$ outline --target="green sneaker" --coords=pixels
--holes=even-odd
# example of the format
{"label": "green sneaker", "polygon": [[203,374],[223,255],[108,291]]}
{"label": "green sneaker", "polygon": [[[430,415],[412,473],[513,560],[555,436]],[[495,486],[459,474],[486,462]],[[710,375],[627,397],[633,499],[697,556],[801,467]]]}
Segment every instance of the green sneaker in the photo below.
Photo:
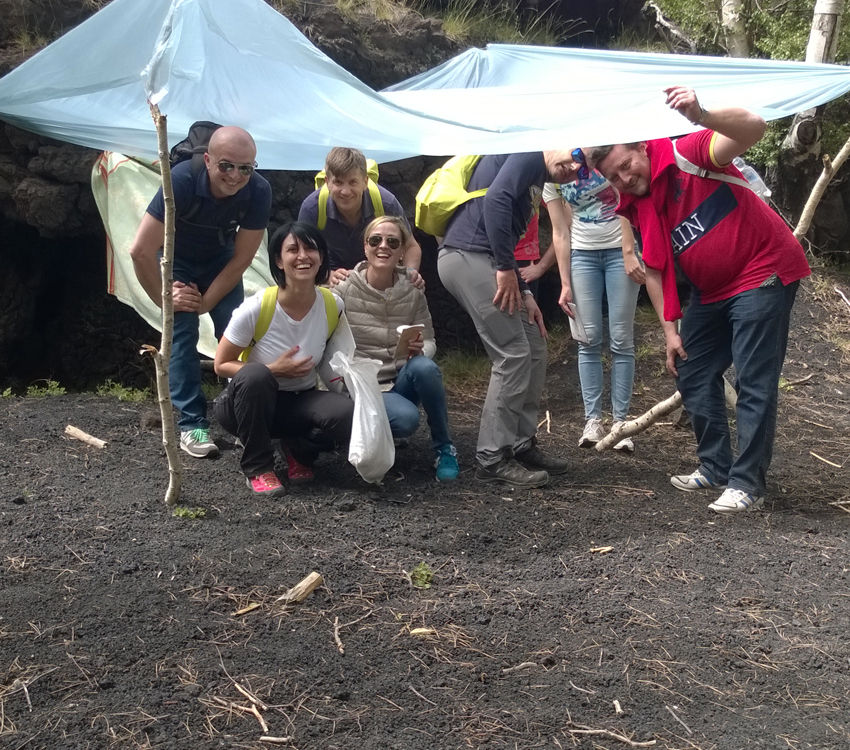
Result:
{"label": "green sneaker", "polygon": [[180,438],[180,448],[193,457],[200,458],[215,456],[219,455],[219,449],[209,436],[209,429],[202,428],[198,428],[193,430],[181,431]]}
{"label": "green sneaker", "polygon": [[435,463],[437,481],[442,482],[452,482],[459,476],[459,468],[456,456],[456,449],[452,444],[448,444],[441,447],[437,453],[437,457]]}

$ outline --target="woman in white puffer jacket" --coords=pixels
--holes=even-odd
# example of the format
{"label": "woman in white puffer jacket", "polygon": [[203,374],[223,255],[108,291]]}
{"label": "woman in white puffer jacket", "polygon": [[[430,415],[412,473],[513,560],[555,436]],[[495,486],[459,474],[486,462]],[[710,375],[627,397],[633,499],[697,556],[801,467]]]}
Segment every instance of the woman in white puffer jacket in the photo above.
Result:
{"label": "woman in white puffer jacket", "polygon": [[[334,286],[334,292],[343,299],[357,348],[356,355],[381,361],[379,380],[386,387],[383,396],[394,439],[406,438],[417,429],[419,422],[419,403],[423,406],[428,419],[435,457],[436,476],[439,481],[453,481],[459,473],[455,449],[449,434],[445,391],[440,370],[432,359],[436,351],[433,327],[424,292],[414,287],[398,264],[410,238],[406,224],[397,217],[383,216],[372,221],[364,232],[365,261],[358,264],[347,278]],[[410,340],[405,350],[396,358],[401,326],[422,326],[421,332]]]}

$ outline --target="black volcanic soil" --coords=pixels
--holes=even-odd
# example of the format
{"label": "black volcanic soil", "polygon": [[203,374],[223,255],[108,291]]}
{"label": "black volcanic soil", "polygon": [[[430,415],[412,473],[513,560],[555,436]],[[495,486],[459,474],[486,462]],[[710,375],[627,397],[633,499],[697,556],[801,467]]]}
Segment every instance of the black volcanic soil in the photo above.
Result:
{"label": "black volcanic soil", "polygon": [[[238,471],[238,448],[216,425],[221,459],[202,462],[185,457],[184,504],[207,509],[203,520],[172,518],[162,503],[168,476],[159,434],[142,427],[142,416],[155,408],[88,395],[0,400],[0,747],[14,750],[130,748],[268,748],[392,750],[484,748],[844,749],[850,747],[850,554],[847,542],[850,515],[832,502],[848,501],[850,311],[831,289],[836,280],[820,276],[804,283],[796,308],[768,499],[762,512],[721,518],[706,509],[711,496],[676,492],[667,477],[696,468],[692,434],[667,422],[638,437],[634,457],[578,449],[582,417],[573,344],[552,357],[545,404],[552,432],[540,428],[543,447],[569,457],[573,469],[541,490],[522,491],[478,485],[471,472],[481,391],[451,392],[452,417],[464,473],[453,487],[436,484],[426,454],[427,439],[421,429],[380,488],[365,485],[341,455],[321,458],[316,484],[272,503],[251,497]],[[642,412],[674,390],[663,369],[659,328],[642,315],[634,415]],[[326,582],[301,604],[285,609],[274,601],[313,570]],[[100,451],[62,435],[69,423],[109,442]],[[409,574],[423,561],[433,572],[430,588],[415,588]],[[261,737],[290,738],[275,746]]]}

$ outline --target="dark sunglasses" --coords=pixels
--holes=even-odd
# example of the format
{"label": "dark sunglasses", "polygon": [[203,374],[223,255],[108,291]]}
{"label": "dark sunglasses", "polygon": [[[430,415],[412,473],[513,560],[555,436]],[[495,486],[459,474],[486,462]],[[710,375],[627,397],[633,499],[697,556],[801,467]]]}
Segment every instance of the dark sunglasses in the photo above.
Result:
{"label": "dark sunglasses", "polygon": [[384,240],[391,250],[397,250],[401,245],[401,239],[393,236],[386,237],[379,235],[372,235],[367,238],[367,242],[370,247],[375,248],[379,247]]}
{"label": "dark sunglasses", "polygon": [[238,165],[227,161],[219,161],[217,165],[219,171],[223,173],[229,173],[235,169],[237,169],[240,175],[248,177],[253,173],[257,166],[256,162],[252,165],[242,164]]}
{"label": "dark sunglasses", "polygon": [[581,165],[577,172],[578,179],[588,179],[591,171],[587,164],[585,156],[581,148],[575,148],[571,154],[573,160]]}

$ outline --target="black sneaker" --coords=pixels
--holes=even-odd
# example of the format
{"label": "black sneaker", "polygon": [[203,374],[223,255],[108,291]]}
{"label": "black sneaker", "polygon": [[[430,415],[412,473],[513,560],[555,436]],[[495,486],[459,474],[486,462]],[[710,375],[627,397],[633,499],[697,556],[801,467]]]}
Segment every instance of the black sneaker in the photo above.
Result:
{"label": "black sneaker", "polygon": [[549,477],[546,471],[529,471],[512,458],[505,458],[497,463],[486,467],[479,465],[476,470],[475,476],[476,480],[484,482],[497,482],[518,487],[533,488],[547,484]]}
{"label": "black sneaker", "polygon": [[569,467],[568,462],[562,458],[546,456],[537,445],[533,446],[515,455],[515,459],[523,466],[527,469],[534,470],[542,470],[548,473],[557,475],[565,473]]}

